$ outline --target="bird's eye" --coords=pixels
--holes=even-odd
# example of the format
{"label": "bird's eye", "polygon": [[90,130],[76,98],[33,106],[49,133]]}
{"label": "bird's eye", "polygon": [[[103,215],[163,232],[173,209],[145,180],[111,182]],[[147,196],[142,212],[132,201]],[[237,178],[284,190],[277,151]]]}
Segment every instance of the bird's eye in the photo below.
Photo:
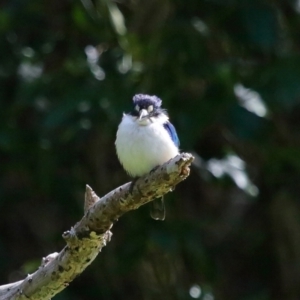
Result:
{"label": "bird's eye", "polygon": [[152,112],[153,110],[153,105],[150,105],[147,109],[148,113]]}
{"label": "bird's eye", "polygon": [[139,105],[136,105],[135,108],[136,111],[139,111],[140,109]]}

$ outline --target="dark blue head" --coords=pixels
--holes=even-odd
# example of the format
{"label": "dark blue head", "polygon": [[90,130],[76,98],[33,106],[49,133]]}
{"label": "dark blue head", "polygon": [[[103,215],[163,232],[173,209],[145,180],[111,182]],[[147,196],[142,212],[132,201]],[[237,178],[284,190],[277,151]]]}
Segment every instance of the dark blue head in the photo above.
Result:
{"label": "dark blue head", "polygon": [[165,113],[165,111],[161,108],[162,100],[156,96],[153,95],[153,96],[145,94],[138,94],[133,97],[134,110],[131,113],[131,115],[140,117],[146,112],[148,113],[148,117],[154,117],[163,112]]}
{"label": "dark blue head", "polygon": [[162,100],[156,96],[154,94],[153,96],[145,94],[138,94],[133,97],[133,101],[134,105],[138,105],[142,107],[142,106],[149,107],[147,106],[152,105],[156,108],[160,108],[162,103]]}

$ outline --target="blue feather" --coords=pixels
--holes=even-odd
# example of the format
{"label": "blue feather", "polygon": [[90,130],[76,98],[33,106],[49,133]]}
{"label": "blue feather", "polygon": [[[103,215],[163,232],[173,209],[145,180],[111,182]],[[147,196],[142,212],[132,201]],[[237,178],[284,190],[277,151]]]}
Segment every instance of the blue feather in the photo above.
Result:
{"label": "blue feather", "polygon": [[162,125],[164,126],[164,127],[168,132],[172,140],[177,147],[179,147],[180,143],[175,127],[169,122],[166,123]]}

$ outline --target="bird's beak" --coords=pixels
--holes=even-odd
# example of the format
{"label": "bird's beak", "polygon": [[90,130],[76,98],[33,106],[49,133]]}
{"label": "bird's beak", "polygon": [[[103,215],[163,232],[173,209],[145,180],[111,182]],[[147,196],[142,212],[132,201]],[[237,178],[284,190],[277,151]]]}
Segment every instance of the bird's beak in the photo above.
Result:
{"label": "bird's beak", "polygon": [[141,109],[139,113],[139,120],[140,120],[145,117],[149,115],[147,111],[148,110],[142,109]]}

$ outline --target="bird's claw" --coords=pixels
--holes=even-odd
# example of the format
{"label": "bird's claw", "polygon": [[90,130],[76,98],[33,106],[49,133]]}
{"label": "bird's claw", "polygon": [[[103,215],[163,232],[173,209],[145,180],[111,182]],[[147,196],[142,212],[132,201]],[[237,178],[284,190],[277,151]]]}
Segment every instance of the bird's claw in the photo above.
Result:
{"label": "bird's claw", "polygon": [[133,193],[133,189],[138,179],[138,177],[137,177],[133,179],[130,185],[129,189],[129,193],[132,194]]}

